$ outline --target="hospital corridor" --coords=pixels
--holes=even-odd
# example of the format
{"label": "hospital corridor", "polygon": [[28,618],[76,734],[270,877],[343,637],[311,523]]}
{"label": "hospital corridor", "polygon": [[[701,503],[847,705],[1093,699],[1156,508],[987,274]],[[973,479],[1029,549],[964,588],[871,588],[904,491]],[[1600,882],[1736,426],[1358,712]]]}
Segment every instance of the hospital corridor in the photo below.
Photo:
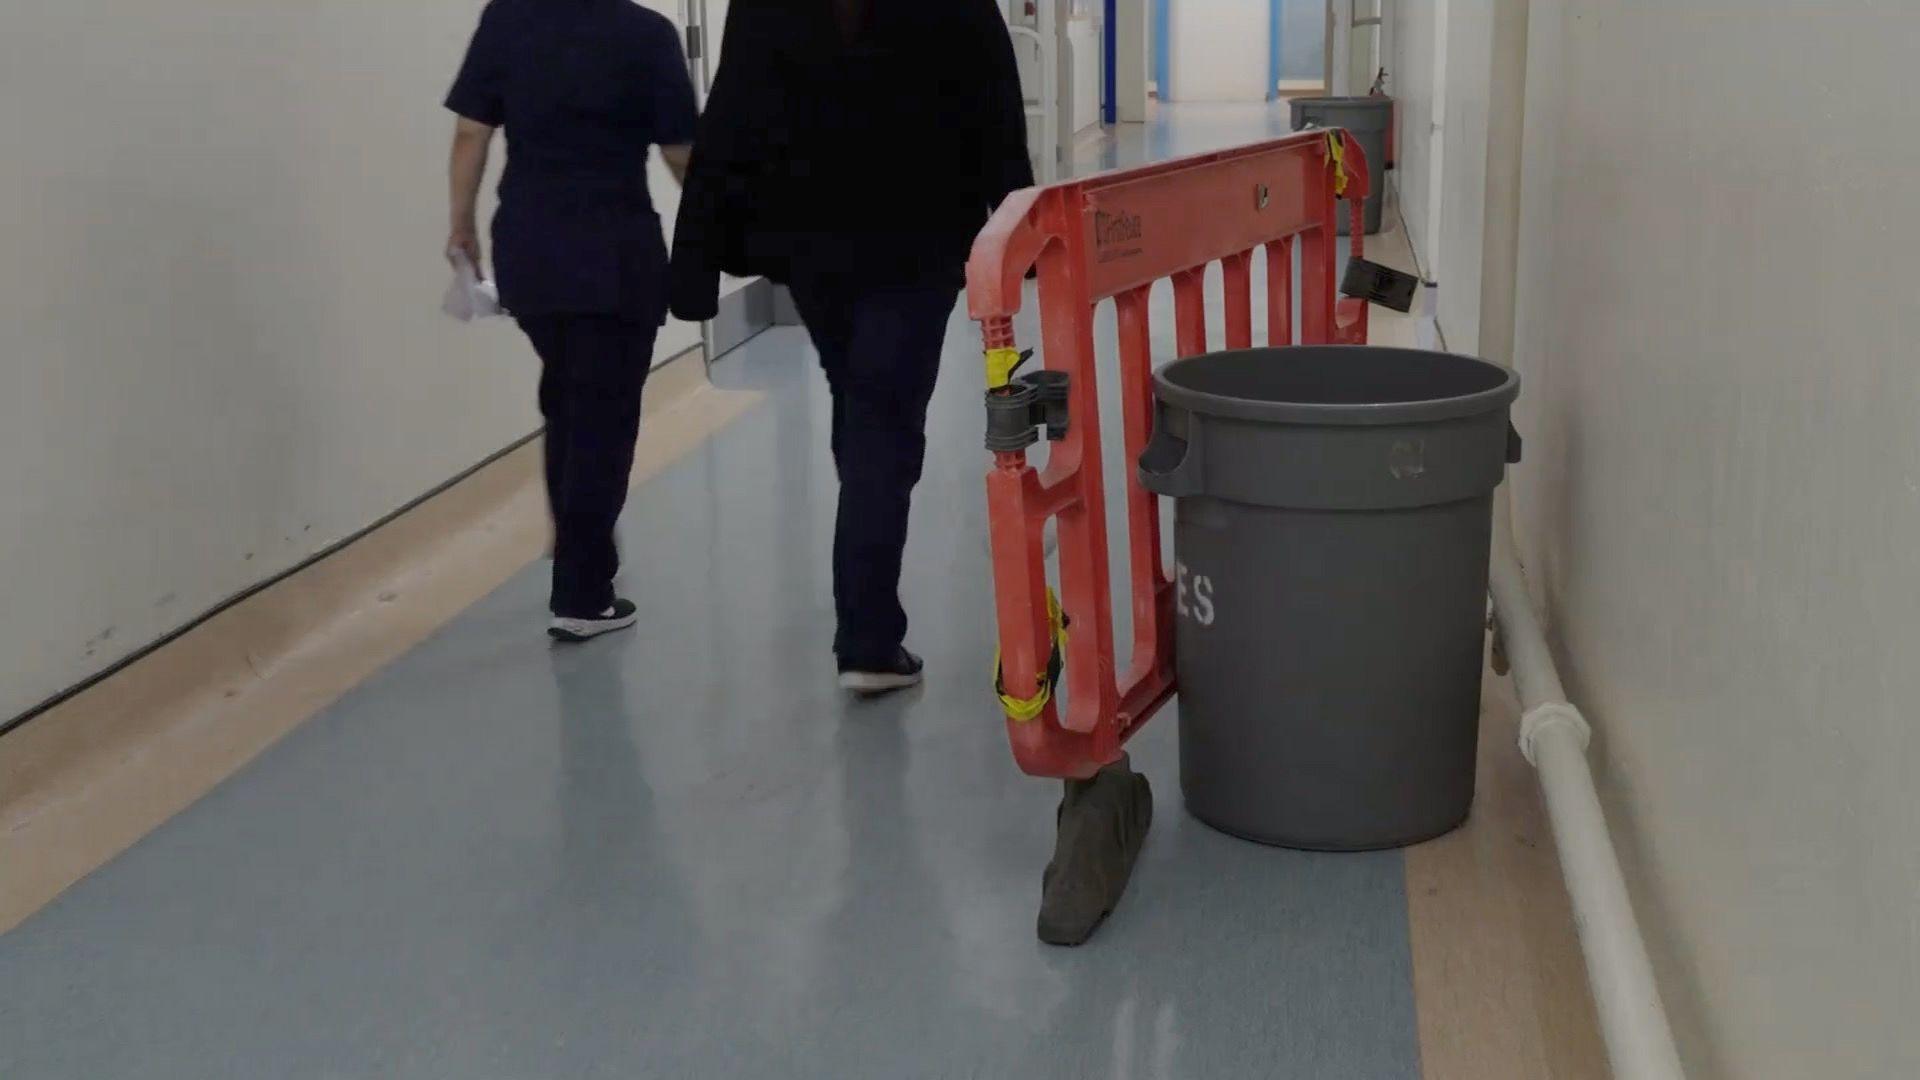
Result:
{"label": "hospital corridor", "polygon": [[0,221],[0,879],[0,1080],[575,1080],[580,1077],[925,1080],[1895,1080],[1920,1075],[1920,665],[1920,309],[1897,261],[1920,243],[1920,100],[1901,86],[1920,13],[1873,1],[1673,6],[1622,0],[477,0],[308,5],[76,0],[0,10]]}

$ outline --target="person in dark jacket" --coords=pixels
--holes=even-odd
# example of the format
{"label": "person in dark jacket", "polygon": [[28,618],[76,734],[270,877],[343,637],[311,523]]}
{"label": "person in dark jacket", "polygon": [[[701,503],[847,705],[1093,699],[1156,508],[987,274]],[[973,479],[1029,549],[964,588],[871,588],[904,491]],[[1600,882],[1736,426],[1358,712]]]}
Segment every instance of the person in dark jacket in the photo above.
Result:
{"label": "person in dark jacket", "polygon": [[482,265],[475,206],[495,130],[504,127],[510,149],[492,232],[500,302],[517,320],[543,362],[538,400],[545,419],[546,483],[555,529],[550,633],[561,641],[579,641],[634,624],[638,609],[613,591],[619,563],[614,532],[628,489],[644,385],[667,308],[667,249],[645,178],[650,148],[658,145],[676,176],[683,176],[696,124],[695,97],[673,23],[629,0],[490,0],[445,105],[458,116],[451,155],[451,230],[448,251]]}
{"label": "person in dark jacket", "polygon": [[725,48],[699,132],[676,230],[672,272],[672,310],[683,319],[706,319],[716,314],[719,274],[761,275],[788,286],[815,345],[833,400],[831,446],[841,486],[833,559],[837,628],[833,644],[844,689],[875,694],[917,684],[923,664],[903,647],[908,623],[897,594],[911,498],[924,466],[926,413],[971,243],[993,208],[1010,192],[1032,184],[1023,97],[1009,32],[994,0],[733,0],[725,26]]}

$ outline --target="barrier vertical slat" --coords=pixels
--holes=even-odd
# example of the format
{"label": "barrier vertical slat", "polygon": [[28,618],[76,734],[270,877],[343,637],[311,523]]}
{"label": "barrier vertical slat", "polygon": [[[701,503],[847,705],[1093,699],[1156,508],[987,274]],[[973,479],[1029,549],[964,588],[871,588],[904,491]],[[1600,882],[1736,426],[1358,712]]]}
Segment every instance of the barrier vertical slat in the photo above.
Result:
{"label": "barrier vertical slat", "polygon": [[1294,241],[1292,237],[1288,237],[1266,245],[1269,328],[1268,345],[1275,347],[1293,345],[1293,275]]}
{"label": "barrier vertical slat", "polygon": [[[1075,627],[1068,640],[1066,680],[1068,705],[1058,723],[1069,732],[1092,733],[1118,709],[1118,694],[1112,672],[1113,634],[1098,383],[1095,365],[1076,365],[1072,370],[1069,410],[1073,420],[1069,439],[1055,445],[1052,458],[1068,457],[1062,467],[1073,469],[1078,499],[1058,514],[1060,596],[1062,604]],[[1058,225],[1067,242],[1048,253],[1062,263],[1055,275],[1041,274],[1042,309],[1069,313],[1042,328],[1047,364],[1094,355],[1093,305],[1085,299],[1090,293],[1085,261],[1068,255],[1086,250],[1086,216],[1069,214]],[[1059,294],[1049,293],[1050,277]]]}
{"label": "barrier vertical slat", "polygon": [[1326,175],[1317,175],[1309,181],[1309,198],[1318,204],[1321,212],[1315,216],[1324,223],[1301,234],[1301,306],[1299,323],[1301,343],[1322,343],[1334,340],[1334,296],[1336,199],[1332,184]]}
{"label": "barrier vertical slat", "polygon": [[[1045,517],[1033,512],[1030,498],[1036,485],[1034,471],[1022,452],[997,452],[986,482],[993,579],[1005,692],[1021,698],[1032,697],[1039,688],[1042,649],[1047,648],[1046,580],[1043,542]],[[1059,768],[1058,758],[1065,750],[1054,735],[1032,724],[1008,725],[1009,738],[1017,758],[1042,768]],[[1003,316],[982,320],[983,343],[988,349],[1017,347],[1012,318]]]}
{"label": "barrier vertical slat", "polygon": [[[1043,671],[1049,653],[1046,596],[1047,585],[1042,542],[1045,518],[1029,512],[1028,495],[1034,476],[1021,455],[1002,454],[987,478],[996,613],[1000,634],[1005,692],[1020,698],[1032,697],[1040,687],[1036,673]],[[1017,754],[1052,768],[1051,754],[1058,750],[1031,724],[1008,727]],[[1021,746],[1022,739],[1032,740],[1030,745]]]}
{"label": "barrier vertical slat", "polygon": [[1225,326],[1225,346],[1229,349],[1248,349],[1252,347],[1252,317],[1251,252],[1239,252],[1222,259],[1224,294]]}
{"label": "barrier vertical slat", "polygon": [[1299,342],[1304,344],[1330,341],[1332,336],[1334,297],[1330,282],[1322,280],[1322,269],[1331,265],[1334,245],[1330,229],[1314,229],[1301,235],[1299,245],[1301,256],[1300,306],[1298,314]]}
{"label": "barrier vertical slat", "polygon": [[1180,358],[1199,355],[1207,352],[1207,333],[1205,321],[1204,298],[1205,267],[1200,267],[1180,273],[1173,278],[1175,298],[1176,350]]}
{"label": "barrier vertical slat", "polygon": [[[1153,661],[1161,632],[1159,602],[1165,581],[1162,562],[1158,498],[1136,482],[1127,485],[1133,635],[1132,652],[1120,685],[1127,686],[1141,678]],[[1137,461],[1146,449],[1153,426],[1150,288],[1140,288],[1117,296],[1116,305],[1126,456],[1128,462]],[[1153,590],[1140,587],[1142,582],[1155,582]]]}

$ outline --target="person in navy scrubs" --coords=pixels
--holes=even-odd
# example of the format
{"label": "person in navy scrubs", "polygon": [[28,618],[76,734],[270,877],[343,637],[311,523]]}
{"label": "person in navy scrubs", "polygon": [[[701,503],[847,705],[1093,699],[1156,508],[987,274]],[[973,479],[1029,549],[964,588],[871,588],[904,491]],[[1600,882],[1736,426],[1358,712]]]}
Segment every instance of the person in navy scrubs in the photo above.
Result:
{"label": "person in navy scrubs", "polygon": [[483,265],[475,207],[494,134],[504,128],[509,151],[491,235],[501,304],[513,315],[543,362],[538,401],[545,419],[546,483],[555,530],[550,632],[558,640],[579,641],[635,624],[636,606],[613,591],[619,564],[614,532],[629,487],[641,402],[657,334],[667,312],[668,248],[646,184],[649,150],[657,145],[676,177],[684,178],[697,119],[695,98],[677,30],[668,19],[628,0],[490,0],[445,104],[457,117],[450,162],[452,214],[449,249]]}
{"label": "person in navy scrubs", "polygon": [[728,14],[722,55],[681,204],[673,262],[673,310],[684,319],[712,318],[721,274],[760,275],[788,286],[818,353],[832,400],[831,447],[841,485],[833,557],[838,681],[849,691],[874,694],[918,684],[923,663],[903,647],[908,625],[898,592],[912,497],[923,470],[926,416],[971,243],[992,210],[1009,192],[1031,185],[1024,100],[1008,28],[994,0],[734,0]]}

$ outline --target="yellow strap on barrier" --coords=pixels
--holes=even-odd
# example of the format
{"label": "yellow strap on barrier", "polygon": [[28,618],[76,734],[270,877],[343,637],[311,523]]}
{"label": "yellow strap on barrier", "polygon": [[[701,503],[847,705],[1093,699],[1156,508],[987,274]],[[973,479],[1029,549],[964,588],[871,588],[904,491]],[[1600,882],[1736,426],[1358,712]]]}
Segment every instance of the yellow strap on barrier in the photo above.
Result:
{"label": "yellow strap on barrier", "polygon": [[1337,131],[1327,132],[1329,162],[1334,170],[1333,185],[1336,196],[1344,196],[1348,181],[1348,175],[1344,160],[1344,143],[1341,133]]}
{"label": "yellow strap on barrier", "polygon": [[992,348],[985,351],[986,387],[989,391],[1002,389],[1009,385],[1013,373],[1022,361],[1020,350],[1013,348]]}
{"label": "yellow strap on barrier", "polygon": [[1047,670],[1040,679],[1038,690],[1033,697],[1024,699],[1012,697],[1005,691],[1004,674],[1000,652],[996,647],[994,662],[994,688],[1008,718],[1018,723],[1027,723],[1041,716],[1053,696],[1054,690],[1063,671],[1068,637],[1067,631],[1068,621],[1054,591],[1049,587],[1047,597],[1050,634],[1053,644]]}

